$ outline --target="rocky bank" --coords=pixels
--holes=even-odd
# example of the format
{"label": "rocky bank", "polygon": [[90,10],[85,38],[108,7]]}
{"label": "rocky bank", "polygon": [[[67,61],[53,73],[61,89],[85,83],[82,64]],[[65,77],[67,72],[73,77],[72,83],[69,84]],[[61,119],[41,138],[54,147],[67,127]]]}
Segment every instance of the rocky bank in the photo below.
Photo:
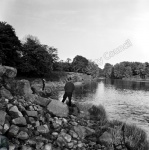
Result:
{"label": "rocky bank", "polygon": [[0,140],[0,149],[19,150],[70,150],[68,149],[77,150],[107,150],[122,149],[127,150],[126,146],[121,142],[117,140],[117,144],[115,144],[112,134],[109,129],[105,124],[101,124],[100,116],[96,118],[92,116],[91,109],[86,112],[79,109],[79,106],[73,105],[72,107],[68,107],[67,104],[64,104],[57,100],[49,98],[45,98],[33,93],[31,89],[29,81],[23,80],[16,81],[15,77],[17,74],[17,70],[14,68],[6,66],[0,66],[0,132],[1,138],[7,137],[8,143],[6,141],[2,143],[2,140]]}

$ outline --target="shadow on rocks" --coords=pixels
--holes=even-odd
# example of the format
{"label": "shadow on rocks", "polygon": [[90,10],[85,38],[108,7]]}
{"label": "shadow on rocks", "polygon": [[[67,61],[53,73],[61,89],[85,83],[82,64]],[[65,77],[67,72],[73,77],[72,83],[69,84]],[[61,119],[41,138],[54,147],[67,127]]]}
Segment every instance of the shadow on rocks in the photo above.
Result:
{"label": "shadow on rocks", "polygon": [[68,105],[69,112],[69,116],[70,115],[78,116],[80,114],[80,110],[77,106],[76,104],[72,103],[70,107],[68,102],[65,103]]}

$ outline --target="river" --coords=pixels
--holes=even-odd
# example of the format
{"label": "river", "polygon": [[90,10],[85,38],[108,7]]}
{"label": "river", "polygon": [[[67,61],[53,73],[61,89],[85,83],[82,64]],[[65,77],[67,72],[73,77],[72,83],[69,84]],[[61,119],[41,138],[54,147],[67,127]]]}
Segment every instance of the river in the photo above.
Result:
{"label": "river", "polygon": [[[101,104],[105,107],[108,117],[108,118],[112,120],[115,119],[123,121],[129,124],[134,124],[144,129],[148,136],[149,138],[149,82],[139,82],[131,81],[117,80],[113,80],[103,79],[105,80],[100,80],[97,82],[93,82],[88,84],[81,87],[76,87],[75,91],[73,94],[72,100],[81,102],[90,103],[97,105]],[[64,91],[59,91],[57,94],[57,99],[62,100],[63,95]]]}

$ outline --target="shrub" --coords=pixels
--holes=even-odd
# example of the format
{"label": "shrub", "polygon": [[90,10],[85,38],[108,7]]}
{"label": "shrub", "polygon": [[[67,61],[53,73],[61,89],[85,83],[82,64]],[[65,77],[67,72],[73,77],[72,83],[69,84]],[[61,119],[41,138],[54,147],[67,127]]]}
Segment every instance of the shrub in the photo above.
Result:
{"label": "shrub", "polygon": [[121,141],[121,145],[123,142],[123,146],[127,148],[129,150],[148,150],[149,148],[149,144],[147,140],[147,136],[145,132],[141,129],[137,127],[134,125],[129,125],[123,122],[116,120],[114,120],[109,122],[109,128],[113,138],[113,145],[118,145]]}
{"label": "shrub", "polygon": [[88,110],[90,114],[90,118],[94,120],[97,120],[98,121],[98,125],[105,125],[107,122],[107,115],[105,109],[102,105],[94,106],[94,105]]}

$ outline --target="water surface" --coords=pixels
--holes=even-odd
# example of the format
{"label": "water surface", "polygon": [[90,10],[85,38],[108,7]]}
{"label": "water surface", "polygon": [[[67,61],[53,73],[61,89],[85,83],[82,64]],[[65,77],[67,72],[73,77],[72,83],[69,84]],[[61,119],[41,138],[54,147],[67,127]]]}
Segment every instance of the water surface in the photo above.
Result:
{"label": "water surface", "polygon": [[[125,122],[131,124],[131,123],[135,124],[143,129],[147,132],[149,138],[149,82],[137,82],[133,81],[113,80],[99,80],[99,82],[97,82],[91,83],[81,87],[77,87],[73,95],[72,100],[77,101],[98,105],[100,104],[104,106],[106,110],[109,119],[117,119]],[[57,98],[61,101],[63,96],[64,92],[65,91],[59,91],[57,94]]]}

